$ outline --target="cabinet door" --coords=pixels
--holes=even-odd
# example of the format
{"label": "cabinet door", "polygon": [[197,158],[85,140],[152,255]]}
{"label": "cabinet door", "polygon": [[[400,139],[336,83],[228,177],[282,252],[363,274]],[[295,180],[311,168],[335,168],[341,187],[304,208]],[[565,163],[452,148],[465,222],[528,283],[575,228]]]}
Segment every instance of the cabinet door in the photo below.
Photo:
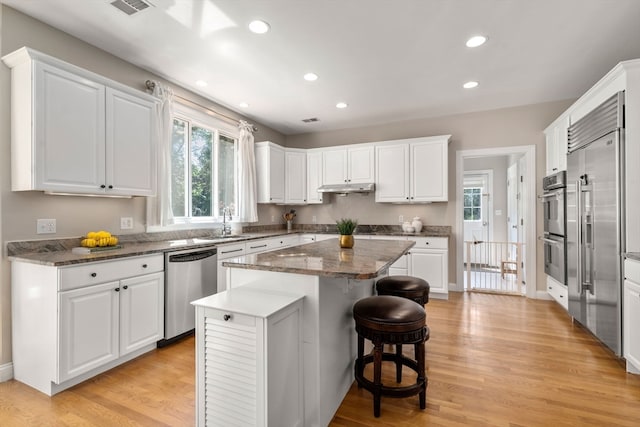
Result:
{"label": "cabinet door", "polygon": [[374,160],[375,152],[373,146],[365,146],[367,147],[349,148],[347,152],[348,160],[347,171],[348,174],[347,179],[349,183],[370,183],[374,182],[375,173],[374,172]]}
{"label": "cabinet door", "polygon": [[[89,80],[44,64],[35,62],[35,93],[33,98],[35,114],[34,122],[35,130],[34,152],[36,181],[34,189],[49,191],[83,193],[98,193],[105,177],[104,161],[105,149],[105,87]],[[23,159],[20,164],[24,167],[34,159]]]}
{"label": "cabinet door", "polygon": [[323,185],[343,184],[347,182],[347,151],[344,149],[333,149],[331,150],[325,150],[322,152],[323,160]]}
{"label": "cabinet door", "polygon": [[640,369],[640,285],[626,279],[624,282],[623,317],[623,351],[625,359],[633,365],[635,369]]}
{"label": "cabinet door", "polygon": [[554,127],[545,131],[546,147],[546,175],[549,175],[558,172],[558,127]]}
{"label": "cabinet door", "polygon": [[307,152],[307,203],[312,204],[323,203],[323,193],[318,192],[317,190],[322,184],[322,152]]}
{"label": "cabinet door", "polygon": [[412,249],[410,263],[410,275],[422,278],[428,282],[430,286],[430,293],[439,294],[448,294],[447,250],[431,250],[427,251]]}
{"label": "cabinet door", "polygon": [[62,382],[98,367],[119,357],[118,339],[119,317],[119,302],[120,286],[118,282],[111,282],[59,293],[59,333],[60,339],[58,377],[58,383]]}
{"label": "cabinet door", "polygon": [[120,284],[120,355],[123,355],[164,338],[164,273],[155,273],[153,274],[122,280]]}
{"label": "cabinet door", "polygon": [[448,142],[445,140],[443,141],[415,143],[411,144],[411,149],[410,159],[411,163],[410,174],[410,181],[411,189],[410,200],[416,202],[423,202],[448,201]]}
{"label": "cabinet door", "polygon": [[285,197],[285,153],[283,148],[268,142],[256,143],[256,164],[258,195],[258,203],[284,203]]}
{"label": "cabinet door", "polygon": [[306,180],[307,176],[306,169],[306,153],[302,151],[286,151],[285,156],[285,203],[298,204],[305,204],[307,200],[307,187]]}
{"label": "cabinet door", "polygon": [[375,202],[405,202],[409,201],[409,148],[408,144],[401,144],[397,145],[382,145],[376,147],[376,175]]}
{"label": "cabinet door", "polygon": [[155,104],[151,102],[111,88],[107,88],[106,95],[106,178],[105,182],[107,194],[122,195],[147,196],[155,195],[156,171],[156,155],[154,135],[154,124]]}

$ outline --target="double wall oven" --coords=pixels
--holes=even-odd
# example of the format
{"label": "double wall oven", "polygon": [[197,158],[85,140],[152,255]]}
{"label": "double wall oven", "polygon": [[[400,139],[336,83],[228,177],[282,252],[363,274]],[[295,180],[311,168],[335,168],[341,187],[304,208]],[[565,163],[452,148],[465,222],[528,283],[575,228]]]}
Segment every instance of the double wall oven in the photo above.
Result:
{"label": "double wall oven", "polygon": [[539,197],[542,199],[544,216],[544,235],[540,238],[544,244],[544,261],[545,273],[553,278],[561,284],[566,286],[566,199],[566,172],[562,171],[548,176],[543,179],[543,195]]}

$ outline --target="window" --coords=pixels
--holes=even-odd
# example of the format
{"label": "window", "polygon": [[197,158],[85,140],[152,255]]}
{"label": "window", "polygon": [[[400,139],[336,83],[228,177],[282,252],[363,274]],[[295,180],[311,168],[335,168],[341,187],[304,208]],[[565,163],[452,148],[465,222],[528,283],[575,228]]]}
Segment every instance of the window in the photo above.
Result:
{"label": "window", "polygon": [[482,188],[478,187],[473,187],[469,188],[464,188],[464,200],[463,204],[464,214],[464,221],[478,221],[482,219]]}
{"label": "window", "polygon": [[190,114],[188,110],[181,110],[173,118],[171,161],[171,208],[176,223],[211,222],[222,216],[224,208],[228,208],[231,215],[235,215],[237,191],[236,180],[236,138],[230,132],[220,128],[214,119],[199,116],[197,112]]}

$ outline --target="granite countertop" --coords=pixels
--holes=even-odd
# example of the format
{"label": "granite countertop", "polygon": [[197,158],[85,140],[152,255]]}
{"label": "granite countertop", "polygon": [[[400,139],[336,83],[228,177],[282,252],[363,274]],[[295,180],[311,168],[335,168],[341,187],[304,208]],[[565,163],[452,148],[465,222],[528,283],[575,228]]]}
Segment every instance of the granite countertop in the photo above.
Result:
{"label": "granite countertop", "polygon": [[[248,227],[249,231],[233,236],[225,238],[213,235],[209,232],[178,232],[144,233],[133,235],[119,235],[121,248],[88,254],[76,254],[71,251],[73,247],[79,246],[81,238],[74,238],[12,242],[7,242],[6,248],[9,261],[19,261],[52,266],[63,266],[130,257],[162,253],[169,251],[209,247],[279,236],[306,234],[338,234],[331,226],[319,226],[302,225],[291,231],[280,229],[263,229],[259,227]],[[359,226],[357,234],[376,236],[376,235],[414,237],[449,237],[451,233],[449,226],[426,226],[421,233],[403,233],[398,226],[366,226]]]}
{"label": "granite countertop", "polygon": [[371,240],[362,245],[357,241],[352,249],[343,249],[339,248],[338,238],[335,238],[258,254],[247,255],[223,261],[222,265],[228,267],[311,275],[339,278],[362,279],[370,279],[378,276],[416,244],[412,241],[390,240]]}

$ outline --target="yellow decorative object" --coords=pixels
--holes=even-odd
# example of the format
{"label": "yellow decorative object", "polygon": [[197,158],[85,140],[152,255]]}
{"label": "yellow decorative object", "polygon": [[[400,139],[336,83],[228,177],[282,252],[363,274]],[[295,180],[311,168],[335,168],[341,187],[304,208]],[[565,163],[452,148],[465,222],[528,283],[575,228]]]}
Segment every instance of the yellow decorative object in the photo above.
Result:
{"label": "yellow decorative object", "polygon": [[92,231],[87,233],[86,238],[81,240],[81,246],[90,248],[99,247],[116,246],[118,243],[118,238],[114,236],[109,232],[103,230],[95,232]]}
{"label": "yellow decorative object", "polygon": [[96,247],[97,243],[95,239],[90,238],[86,238],[81,241],[81,246],[86,247],[93,248],[91,247]]}

